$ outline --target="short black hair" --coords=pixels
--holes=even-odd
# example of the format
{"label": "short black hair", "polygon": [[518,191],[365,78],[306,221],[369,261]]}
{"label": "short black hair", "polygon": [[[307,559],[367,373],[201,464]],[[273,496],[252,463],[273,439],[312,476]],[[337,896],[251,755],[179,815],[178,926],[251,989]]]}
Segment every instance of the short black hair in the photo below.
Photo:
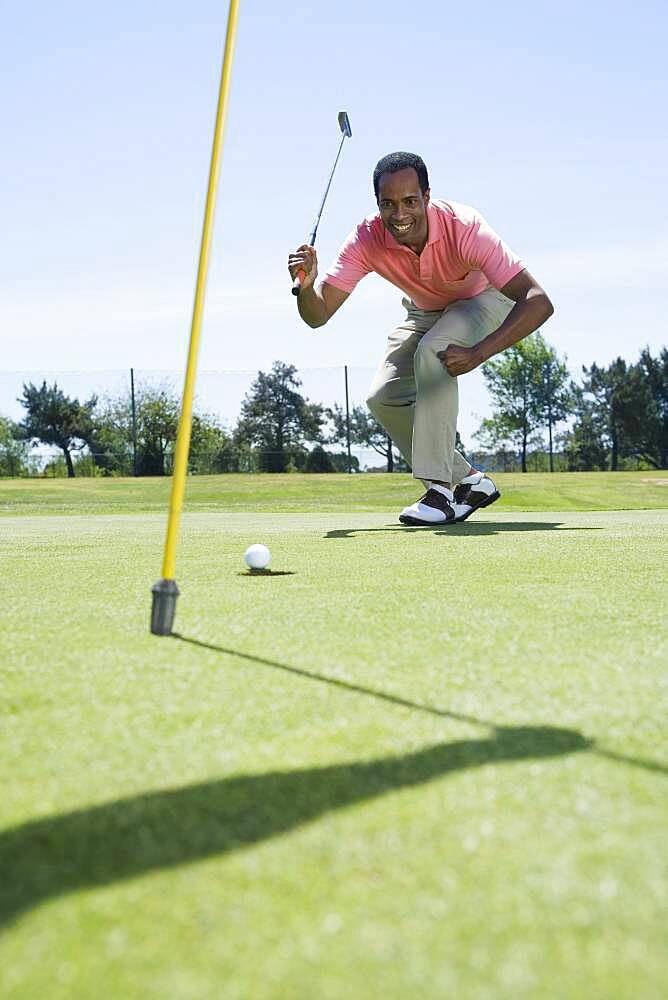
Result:
{"label": "short black hair", "polygon": [[428,173],[425,163],[419,155],[402,151],[398,151],[389,154],[380,159],[374,170],[373,177],[374,192],[377,201],[380,176],[386,173],[394,173],[409,168],[414,169],[417,174],[420,187],[423,194],[429,189]]}

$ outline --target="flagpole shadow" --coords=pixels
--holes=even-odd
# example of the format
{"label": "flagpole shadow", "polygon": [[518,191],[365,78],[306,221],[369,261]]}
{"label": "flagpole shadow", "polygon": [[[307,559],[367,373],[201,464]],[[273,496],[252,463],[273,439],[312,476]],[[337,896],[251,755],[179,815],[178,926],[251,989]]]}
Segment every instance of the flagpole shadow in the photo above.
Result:
{"label": "flagpole shadow", "polygon": [[402,789],[419,786],[461,770],[513,761],[560,756],[588,749],[591,743],[575,731],[546,727],[500,727],[492,737],[433,745],[411,753],[345,764],[235,776],[174,789],[151,792],[56,816],[31,821],[0,833],[0,926],[9,924],[43,902],[77,891],[93,889],[132,878],[244,849],[295,829],[337,810]]}
{"label": "flagpole shadow", "polygon": [[666,776],[668,769],[661,764],[600,749],[578,730],[548,726],[503,726],[271,660],[177,635],[173,638],[263,667],[285,671],[303,680],[324,684],[401,708],[487,727],[488,736],[431,745],[413,752],[348,763],[286,771],[238,775],[177,788],[149,792],[91,807],[30,821],[0,832],[0,925],[9,925],[38,905],[72,892],[97,888],[150,873],[242,850],[303,826],[334,811],[486,765],[555,758],[576,753],[588,753]]}

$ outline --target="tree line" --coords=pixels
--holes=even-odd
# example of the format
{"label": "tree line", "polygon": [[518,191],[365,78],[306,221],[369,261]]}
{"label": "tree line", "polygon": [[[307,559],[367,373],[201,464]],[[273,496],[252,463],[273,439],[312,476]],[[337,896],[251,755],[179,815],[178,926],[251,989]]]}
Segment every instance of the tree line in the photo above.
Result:
{"label": "tree line", "polygon": [[482,371],[493,405],[493,415],[483,421],[475,436],[485,451],[494,455],[498,468],[508,453],[518,456],[520,468],[526,473],[528,451],[545,449],[550,471],[554,469],[555,455],[559,453],[561,467],[568,471],[617,470],[629,466],[665,469],[668,465],[668,350],[664,347],[654,357],[649,348],[642,349],[637,363],[628,363],[619,356],[607,366],[583,366],[580,384],[571,378],[565,362],[538,332],[521,341],[484,365]]}
{"label": "tree line", "polygon": [[[139,385],[133,398],[129,393],[103,399],[93,396],[82,402],[66,395],[56,383],[49,385],[45,381],[40,385],[24,383],[19,401],[26,412],[18,423],[0,417],[0,475],[19,476],[35,471],[29,452],[39,443],[57,448],[61,454],[44,471],[68,475],[120,475],[161,476],[170,474],[180,411],[180,398],[167,386]],[[328,408],[303,396],[296,367],[276,360],[269,373],[259,372],[243,401],[236,425],[228,430],[214,414],[194,412],[188,468],[192,473],[318,471],[359,471],[359,460],[347,451],[348,423],[341,407]],[[400,462],[386,434],[364,407],[354,406],[349,415],[351,445],[376,449],[390,469]]]}
{"label": "tree line", "polygon": [[[609,365],[584,367],[579,384],[570,377],[566,363],[538,332],[486,363],[481,370],[492,401],[493,415],[483,420],[471,449],[458,442],[471,460],[490,469],[529,469],[529,456],[541,456],[546,467],[580,471],[624,468],[631,462],[649,468],[668,468],[668,350],[663,347],[655,358],[646,347],[635,364],[618,358]],[[387,435],[365,406],[355,405],[348,412],[338,404],[328,408],[303,396],[296,366],[276,360],[269,372],[259,372],[242,402],[237,424],[229,430],[215,415],[196,411],[193,416],[189,469],[193,473],[306,471],[311,472],[359,471],[359,461],[349,448],[375,449],[387,471],[408,469]],[[135,393],[100,399],[96,395],[82,402],[45,381],[40,385],[24,383],[20,400],[26,416],[16,423],[0,416],[0,475],[19,476],[35,471],[30,449],[41,443],[58,448],[61,455],[46,472],[67,474],[160,476],[170,474],[181,402],[170,388],[140,385]]]}

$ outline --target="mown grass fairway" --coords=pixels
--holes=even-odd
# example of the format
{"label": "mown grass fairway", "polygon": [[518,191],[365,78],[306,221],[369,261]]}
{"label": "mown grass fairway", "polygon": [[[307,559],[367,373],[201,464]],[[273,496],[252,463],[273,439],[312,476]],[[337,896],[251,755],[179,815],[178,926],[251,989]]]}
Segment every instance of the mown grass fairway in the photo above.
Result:
{"label": "mown grass fairway", "polygon": [[[342,510],[349,512],[380,511],[391,513],[416,499],[416,483],[409,474],[311,475],[231,475],[189,477],[184,508],[191,512],[214,511],[319,512]],[[654,509],[668,507],[668,472],[643,472],[618,473],[495,474],[505,511]],[[67,514],[163,512],[167,510],[171,479],[81,479],[0,480],[0,514]]]}
{"label": "mown grass fairway", "polygon": [[[547,483],[502,482],[503,501],[455,529],[404,529],[396,523],[396,507],[416,494],[408,477],[353,477],[364,501],[347,491],[348,478],[311,477],[287,500],[309,512],[282,512],[295,477],[192,479],[179,552],[177,638],[149,635],[150,586],[159,575],[166,514],[144,511],[166,484],[142,483],[134,494],[104,481],[57,482],[45,503],[50,483],[1,483],[0,502],[26,513],[1,518],[2,800],[0,831],[0,995],[15,998],[294,1000],[577,998],[663,999],[668,975],[665,929],[668,913],[668,756],[666,752],[667,636],[665,617],[668,511],[659,507],[668,487],[655,484],[655,510],[592,510],[600,495],[639,501],[638,479],[668,479],[643,473],[624,491],[615,477],[553,477],[559,500],[568,485],[570,510],[555,513],[544,501]],[[270,545],[274,575],[250,577],[242,553],[255,540]],[[513,488],[534,501],[533,511],[509,509]],[[197,510],[197,488],[217,497],[218,510]],[[227,484],[245,503],[224,500]]]}

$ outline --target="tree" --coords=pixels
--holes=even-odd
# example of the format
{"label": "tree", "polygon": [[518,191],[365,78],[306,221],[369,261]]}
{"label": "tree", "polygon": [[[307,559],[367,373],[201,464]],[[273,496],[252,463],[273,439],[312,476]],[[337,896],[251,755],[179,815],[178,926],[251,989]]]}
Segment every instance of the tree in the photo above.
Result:
{"label": "tree", "polygon": [[573,407],[575,414],[575,420],[571,429],[564,437],[563,449],[569,471],[605,470],[607,463],[607,450],[605,440],[605,426],[598,409],[591,400],[587,400],[582,387],[573,387]]}
{"label": "tree", "polygon": [[626,362],[619,356],[606,369],[593,363],[589,369],[583,366],[583,391],[587,396],[591,396],[603,429],[603,439],[609,451],[611,471],[618,471],[620,458],[628,452],[626,432],[629,418],[629,409],[634,407]]}
{"label": "tree", "polygon": [[133,465],[131,405],[126,395],[118,398],[106,398],[98,402],[85,438],[85,441],[95,466],[107,475],[130,475],[134,472]]}
{"label": "tree", "polygon": [[[365,406],[354,405],[350,411],[350,435],[351,443],[374,450],[383,457],[388,472],[393,472],[396,466],[402,459],[394,452],[393,443],[386,431]],[[332,443],[347,444],[347,428],[346,413],[338,403],[325,411],[330,424],[330,429],[328,440]]]}
{"label": "tree", "polygon": [[220,424],[215,416],[208,414],[199,414],[193,413],[189,459],[189,466],[194,473],[206,473],[234,472],[239,471],[239,456],[231,435]]}
{"label": "tree", "polygon": [[[478,440],[487,462],[492,458],[495,467],[505,472],[515,471],[519,458],[517,433],[514,424],[503,415],[498,413],[483,419],[480,426],[473,436]],[[527,454],[530,447],[534,448],[543,446],[542,438],[535,431],[526,441]]]}
{"label": "tree", "polygon": [[[158,387],[139,385],[136,392],[137,460],[136,472],[140,475],[165,475],[168,471],[168,461],[173,451],[176,439],[180,414],[180,400],[170,385],[164,384]],[[108,398],[98,404],[85,440],[96,466],[108,474],[133,474],[133,433],[131,400],[127,392],[116,398]],[[189,459],[189,469],[198,473],[237,471],[239,466],[237,451],[229,434],[214,415],[194,412],[192,419]]]}
{"label": "tree", "polygon": [[340,473],[347,473],[350,471],[357,473],[360,471],[359,460],[355,455],[350,455],[350,464],[347,451],[341,452],[327,452],[328,457],[333,467],[333,471]]}
{"label": "tree", "polygon": [[305,459],[304,442],[321,442],[322,434],[323,410],[322,405],[311,402],[300,394],[298,390],[302,383],[297,377],[297,370],[295,366],[276,361],[269,373],[259,372],[242,403],[240,416],[234,432],[235,442],[241,446],[254,446],[260,450],[259,463],[261,471],[274,472],[285,472],[291,464],[302,464]]}
{"label": "tree", "polygon": [[29,451],[29,443],[23,436],[18,426],[10,419],[0,416],[0,476],[17,477],[28,473],[30,464]]}
{"label": "tree", "polygon": [[[167,461],[172,454],[177,434],[180,411],[180,400],[168,384],[157,386],[143,385],[137,387],[136,396],[137,458],[136,474],[148,476],[163,476],[168,474]],[[99,465],[127,474],[133,471],[133,439],[131,401],[129,395],[124,394],[118,398],[106,400],[104,406],[96,413],[92,423],[92,431],[86,442]]]}
{"label": "tree", "polygon": [[[567,375],[564,365],[539,333],[535,333],[507,349],[499,356],[482,365],[483,376],[495,406],[494,416],[486,421],[478,433],[489,436],[492,431],[497,442],[510,441],[520,450],[522,472],[527,472],[527,452],[530,441],[542,426],[548,425],[551,433],[554,423],[565,416],[562,400],[563,381]],[[548,371],[559,386],[559,395],[555,397],[554,384],[548,384]]]}
{"label": "tree", "polygon": [[62,450],[66,465],[68,478],[76,476],[71,453],[84,447],[87,436],[90,432],[94,411],[98,398],[94,396],[83,404],[77,399],[69,399],[55,383],[49,387],[44,380],[40,388],[30,383],[23,385],[23,394],[19,401],[27,411],[26,416],[17,426],[22,437],[32,441],[40,441],[46,444],[54,445]]}
{"label": "tree", "polygon": [[[324,415],[329,424],[325,437],[327,443],[341,445],[346,448],[345,461],[345,465],[336,471],[349,471],[348,453],[347,455],[349,431],[350,429],[350,444],[354,443],[352,423],[350,426],[344,410],[337,402],[333,407],[329,407],[324,410]],[[350,461],[350,467],[354,466],[356,460],[351,454]],[[359,463],[357,460],[357,470],[359,470]]]}
{"label": "tree", "polygon": [[641,351],[639,362],[633,366],[618,356],[606,369],[593,363],[589,369],[582,368],[585,376],[583,390],[590,398],[603,428],[603,438],[609,453],[611,471],[618,470],[622,458],[632,456],[656,468],[664,468],[668,462],[668,350],[662,348],[657,358],[652,357],[648,347]]}
{"label": "tree", "polygon": [[305,466],[305,471],[311,473],[330,473],[336,471],[330,456],[321,445],[316,445],[308,455]]}
{"label": "tree", "polygon": [[624,407],[622,416],[626,441],[630,451],[653,467],[663,469],[668,467],[668,350],[664,347],[655,359],[648,348],[642,349],[638,363],[629,370],[630,379],[629,394],[632,404]]}
{"label": "tree", "polygon": [[537,334],[534,342],[537,354],[536,363],[542,366],[542,380],[536,384],[537,406],[543,416],[543,426],[547,426],[548,433],[549,471],[554,472],[553,451],[553,431],[555,424],[562,422],[569,416],[573,402],[573,387],[565,361],[559,358],[554,348],[545,342],[541,335]]}
{"label": "tree", "polygon": [[370,447],[383,457],[386,463],[386,472],[393,473],[395,466],[395,458],[392,440],[385,429],[367,408],[362,406],[354,406],[351,412],[351,440],[364,447]]}

